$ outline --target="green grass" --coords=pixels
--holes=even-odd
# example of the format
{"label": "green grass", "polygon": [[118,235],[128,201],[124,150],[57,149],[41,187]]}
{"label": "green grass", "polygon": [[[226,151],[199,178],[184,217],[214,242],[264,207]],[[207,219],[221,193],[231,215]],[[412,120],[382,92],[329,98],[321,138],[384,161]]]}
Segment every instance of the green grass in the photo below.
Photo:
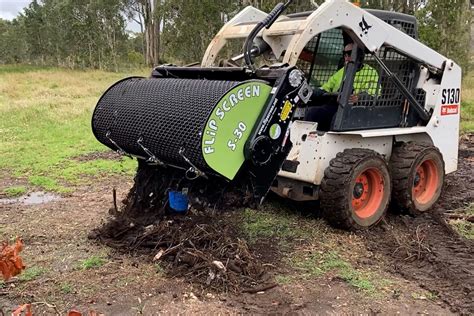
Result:
{"label": "green grass", "polygon": [[467,101],[463,101],[461,107],[461,131],[465,133],[470,133],[474,132],[474,100],[469,100]]}
{"label": "green grass", "polygon": [[81,261],[80,264],[80,268],[83,270],[87,270],[101,267],[107,262],[103,257],[97,256],[92,256],[88,258]]}
{"label": "green grass", "polygon": [[[469,221],[462,219],[458,219],[460,220],[451,220],[450,223],[457,232],[464,237],[471,240],[474,240],[474,223],[468,222]],[[474,203],[471,203],[469,206],[464,209],[460,210],[462,211],[460,212],[469,216],[474,216]]]}
{"label": "green grass", "polygon": [[275,280],[277,283],[282,285],[291,283],[294,279],[294,276],[290,275],[284,275],[280,274],[275,276]]}
{"label": "green grass", "polygon": [[421,293],[415,292],[411,294],[411,295],[413,299],[422,300],[428,300],[435,301],[439,298],[437,294],[429,291],[425,291],[427,292]]}
{"label": "green grass", "polygon": [[263,238],[276,238],[278,242],[296,238],[303,239],[309,239],[320,233],[321,222],[313,219],[304,220],[304,216],[295,210],[291,210],[275,202],[267,202],[260,210],[249,209],[245,209],[242,216],[243,220],[242,227],[243,232],[250,242],[254,242],[258,239]]}
{"label": "green grass", "polygon": [[9,187],[3,190],[3,194],[4,194],[8,197],[17,197],[23,195],[27,192],[27,188],[23,186],[11,186],[13,187]]}
{"label": "green grass", "polygon": [[353,267],[350,263],[345,260],[336,252],[330,252],[324,253],[320,252],[316,252],[306,256],[301,256],[301,254],[294,256],[290,259],[290,265],[301,273],[297,276],[308,279],[322,276],[328,273],[334,274],[346,282],[353,287],[366,293],[372,295],[376,295],[378,288],[384,285],[389,281],[383,280],[379,280],[370,274],[366,272],[359,271]]}
{"label": "green grass", "polygon": [[73,292],[73,287],[70,283],[66,282],[62,282],[59,287],[61,292],[64,294],[69,294]]}
{"label": "green grass", "polygon": [[160,275],[166,274],[165,273],[165,269],[159,264],[155,264],[154,267],[155,272]]}
{"label": "green grass", "polygon": [[98,71],[75,71],[51,68],[45,69],[22,66],[0,66],[0,157],[0,169],[7,170],[12,176],[28,178],[30,184],[49,191],[64,192],[70,191],[72,186],[81,182],[83,178],[120,173],[133,174],[136,163],[126,158],[120,164],[115,161],[79,161],[73,158],[93,152],[110,150],[95,140],[91,130],[91,116],[96,103],[103,91],[113,83],[130,74]]}
{"label": "green grass", "polygon": [[29,268],[28,268],[19,275],[19,280],[26,282],[31,281],[37,278],[45,273],[45,269],[38,267],[34,267],[36,266]]}
{"label": "green grass", "polygon": [[451,221],[450,223],[459,234],[468,239],[473,240],[474,240],[474,224],[463,220],[457,220],[455,221]]}
{"label": "green grass", "polygon": [[474,72],[470,72],[463,80],[462,91],[461,117],[461,132],[466,133],[470,133],[474,132]]}

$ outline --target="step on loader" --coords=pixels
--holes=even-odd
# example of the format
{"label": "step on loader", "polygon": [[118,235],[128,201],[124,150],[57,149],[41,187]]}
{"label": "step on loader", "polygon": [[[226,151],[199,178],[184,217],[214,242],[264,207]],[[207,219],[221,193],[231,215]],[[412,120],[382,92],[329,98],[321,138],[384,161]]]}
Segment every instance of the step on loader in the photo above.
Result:
{"label": "step on loader", "polygon": [[[146,208],[166,204],[166,191],[189,191],[195,182],[200,184],[193,192],[204,193],[199,187],[207,183],[218,187],[246,183],[254,200],[261,204],[270,190],[283,197],[297,201],[320,201],[321,214],[333,225],[349,229],[368,228],[378,223],[383,217],[390,203],[413,215],[428,211],[441,196],[445,175],[457,170],[460,101],[461,69],[457,64],[418,41],[417,23],[414,17],[400,13],[363,9],[343,0],[327,0],[314,11],[283,15],[283,11],[291,3],[280,4],[268,14],[249,6],[225,24],[209,45],[200,64],[186,67],[167,65],[154,68],[149,78],[134,77],[121,80],[107,90],[96,105],[92,120],[92,130],[100,142],[122,154],[138,158],[139,164],[136,181],[148,186],[140,179],[146,171],[156,170],[158,182],[151,187],[135,190],[135,201],[148,200]],[[171,181],[161,181],[159,173],[171,177]]]}

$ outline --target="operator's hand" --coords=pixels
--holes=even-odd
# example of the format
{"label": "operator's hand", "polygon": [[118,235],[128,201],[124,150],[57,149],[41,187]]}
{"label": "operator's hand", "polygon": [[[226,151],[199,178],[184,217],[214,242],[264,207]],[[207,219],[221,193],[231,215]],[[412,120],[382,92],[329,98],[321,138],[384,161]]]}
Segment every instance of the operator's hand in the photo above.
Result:
{"label": "operator's hand", "polygon": [[349,97],[349,102],[353,104],[357,103],[359,99],[358,95],[354,94]]}
{"label": "operator's hand", "polygon": [[320,88],[315,88],[314,90],[313,88],[312,99],[313,99],[321,96],[325,94],[326,93],[327,93],[326,91]]}

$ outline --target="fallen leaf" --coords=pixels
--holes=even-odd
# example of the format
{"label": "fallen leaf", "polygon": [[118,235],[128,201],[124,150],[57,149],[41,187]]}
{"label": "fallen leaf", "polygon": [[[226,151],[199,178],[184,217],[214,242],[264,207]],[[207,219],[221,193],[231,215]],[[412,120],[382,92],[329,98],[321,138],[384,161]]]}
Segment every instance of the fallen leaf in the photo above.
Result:
{"label": "fallen leaf", "polygon": [[26,268],[19,254],[23,249],[23,243],[21,239],[17,238],[15,245],[10,246],[7,242],[3,242],[0,246],[0,271],[5,281],[19,274]]}

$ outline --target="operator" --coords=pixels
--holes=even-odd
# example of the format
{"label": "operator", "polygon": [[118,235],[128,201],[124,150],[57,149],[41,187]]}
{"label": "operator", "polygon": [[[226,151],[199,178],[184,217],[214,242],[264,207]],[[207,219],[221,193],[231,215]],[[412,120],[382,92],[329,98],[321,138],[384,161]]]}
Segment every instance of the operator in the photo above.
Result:
{"label": "operator", "polygon": [[[377,87],[379,79],[379,75],[375,69],[368,65],[364,64],[362,60],[354,78],[353,89],[353,93],[349,99],[349,104],[356,104],[359,100],[359,94],[365,94],[369,96],[375,96],[378,90]],[[304,120],[318,123],[318,130],[329,131],[334,116],[338,109],[338,102],[328,102],[315,106],[310,106],[306,111]],[[345,67],[343,67],[328,79],[329,80],[319,88],[314,90],[311,101],[315,102],[317,98],[322,96],[326,93],[338,93],[341,87],[344,77]],[[350,43],[345,46],[343,51],[344,65],[346,65],[352,61],[351,55],[353,48],[353,43]]]}

